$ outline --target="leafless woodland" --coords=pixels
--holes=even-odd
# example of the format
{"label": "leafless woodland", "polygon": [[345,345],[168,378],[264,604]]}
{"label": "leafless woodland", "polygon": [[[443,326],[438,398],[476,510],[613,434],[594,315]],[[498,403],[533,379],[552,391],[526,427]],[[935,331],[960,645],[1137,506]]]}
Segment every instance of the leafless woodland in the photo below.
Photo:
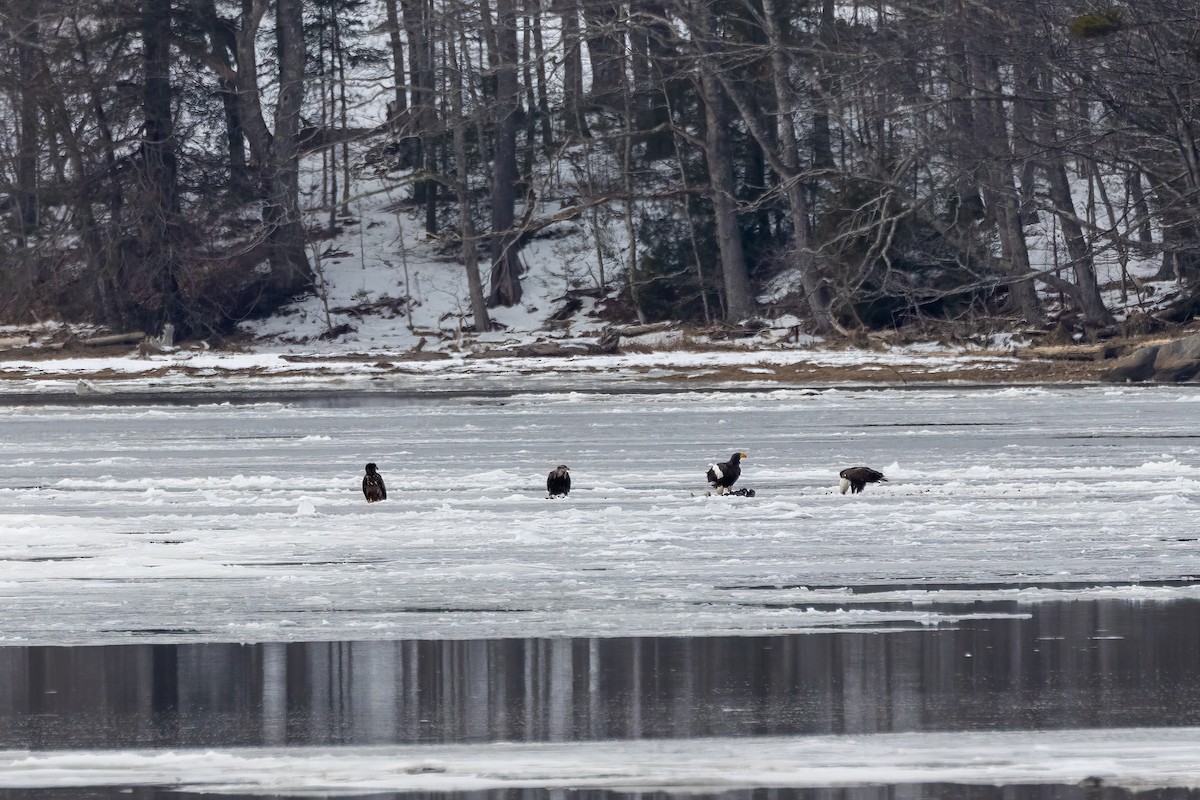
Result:
{"label": "leafless woodland", "polygon": [[[816,333],[888,327],[929,319],[1096,331],[1113,328],[1152,278],[1172,287],[1171,302],[1154,307],[1158,320],[1191,317],[1200,276],[1200,7],[1194,1],[928,0],[895,3],[766,0],[114,0],[0,0],[0,320],[58,317],[154,332],[170,321],[183,336],[222,331],[314,287],[309,244],[344,227],[362,164],[351,142],[389,163],[409,205],[467,269],[475,327],[488,328],[488,308],[521,301],[521,246],[560,218],[617,220],[627,242],[589,291],[614,295],[628,317],[734,324],[767,312],[791,311]],[[780,275],[795,275],[795,290],[763,307],[763,288]],[[301,164],[321,170],[320,192],[301,192]]]}

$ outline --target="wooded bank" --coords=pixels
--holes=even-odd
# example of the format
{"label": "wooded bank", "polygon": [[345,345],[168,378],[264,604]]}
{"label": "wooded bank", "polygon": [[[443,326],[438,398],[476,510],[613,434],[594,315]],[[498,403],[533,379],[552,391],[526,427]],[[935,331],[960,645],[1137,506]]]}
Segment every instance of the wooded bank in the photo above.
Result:
{"label": "wooded bank", "polygon": [[[596,236],[595,291],[619,291],[628,320],[728,321],[790,310],[815,332],[887,327],[925,318],[1098,329],[1113,324],[1113,312],[1145,301],[1149,278],[1168,282],[1176,318],[1191,316],[1200,269],[1200,12],[1190,0],[1102,3],[945,0],[896,4],[766,0],[307,0],[0,0],[3,28],[0,40],[0,319],[26,322],[33,313],[156,333],[168,322],[184,337],[222,330],[314,287],[311,245],[345,225],[361,167],[349,139],[370,136],[428,231],[457,244],[469,281],[473,325],[486,330],[489,307],[521,301],[521,247],[555,215],[569,208]],[[301,192],[302,165],[318,188]]]}

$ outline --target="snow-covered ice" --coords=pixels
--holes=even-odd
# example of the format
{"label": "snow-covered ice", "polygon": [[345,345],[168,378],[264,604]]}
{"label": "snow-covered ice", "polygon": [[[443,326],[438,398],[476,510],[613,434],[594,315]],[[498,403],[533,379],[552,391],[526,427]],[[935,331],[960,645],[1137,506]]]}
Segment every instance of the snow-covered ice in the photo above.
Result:
{"label": "snow-covered ice", "polygon": [[875,784],[951,783],[984,785],[1075,784],[1090,780],[1134,790],[1176,786],[1200,787],[1200,728],[884,734],[863,736],[775,737],[609,741],[602,742],[345,748],[232,749],[110,752],[94,751],[42,752],[0,751],[0,787],[171,786],[174,790],[248,794],[305,793],[327,795],[393,791],[440,792],[522,788],[694,792],[754,787],[859,786]]}
{"label": "snow-covered ice", "polygon": [[[1200,596],[1200,534],[1196,526],[1200,448],[1194,429],[1196,388],[1072,387],[611,395],[583,393],[464,397],[357,395],[258,404],[22,406],[0,407],[6,437],[0,447],[0,640],[12,644],[95,644],[131,641],[292,641],[360,639],[753,634],[949,624],[956,618],[941,605],[985,599],[1041,600],[1112,595],[1153,600]],[[758,490],[757,498],[707,497],[703,471],[735,450],[748,452],[741,485]],[[884,470],[890,481],[852,497],[836,493],[838,469],[860,463]],[[389,501],[367,506],[359,490],[362,465],[374,460],[389,483]],[[575,485],[568,500],[545,500],[545,474],[559,462],[570,465]]]}

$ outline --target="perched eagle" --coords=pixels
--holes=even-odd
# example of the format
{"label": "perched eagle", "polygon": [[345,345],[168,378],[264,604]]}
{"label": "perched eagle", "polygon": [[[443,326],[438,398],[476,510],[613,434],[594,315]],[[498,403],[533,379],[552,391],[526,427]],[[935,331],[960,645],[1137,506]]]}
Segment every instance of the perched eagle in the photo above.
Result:
{"label": "perched eagle", "polygon": [[376,502],[387,498],[386,488],[383,478],[377,471],[377,465],[374,463],[368,463],[365,467],[366,473],[362,481],[362,487],[363,493],[368,503]]}
{"label": "perched eagle", "polygon": [[550,498],[567,497],[571,487],[571,480],[569,472],[569,468],[565,465],[559,465],[549,473],[546,483],[547,490]]}
{"label": "perched eagle", "polygon": [[861,493],[867,483],[887,482],[882,472],[863,466],[842,469],[839,474],[840,480],[839,484],[840,492],[844,495],[849,488],[852,493]]}
{"label": "perched eagle", "polygon": [[710,464],[706,477],[711,486],[716,489],[718,495],[722,495],[728,491],[739,478],[741,474],[740,460],[747,457],[746,453],[735,452],[727,462]]}

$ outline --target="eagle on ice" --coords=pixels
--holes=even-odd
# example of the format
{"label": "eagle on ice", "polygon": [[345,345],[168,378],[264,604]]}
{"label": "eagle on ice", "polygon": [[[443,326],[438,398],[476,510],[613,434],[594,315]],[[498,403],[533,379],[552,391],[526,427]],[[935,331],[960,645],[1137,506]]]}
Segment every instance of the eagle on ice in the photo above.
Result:
{"label": "eagle on ice", "polygon": [[558,465],[555,469],[550,472],[547,478],[546,485],[549,497],[550,498],[566,497],[570,491],[571,485],[571,480],[568,466],[564,465]]}
{"label": "eagle on ice", "polygon": [[368,463],[365,467],[366,473],[362,481],[362,487],[363,493],[368,503],[373,503],[387,498],[386,489],[383,478],[377,471],[377,465],[374,463]]}
{"label": "eagle on ice", "polygon": [[716,491],[718,495],[722,495],[731,490],[732,486],[739,478],[741,474],[740,460],[747,457],[746,453],[735,452],[727,462],[710,464],[706,476],[709,483]]}
{"label": "eagle on ice", "polygon": [[867,483],[887,482],[882,472],[863,466],[842,469],[839,474],[839,487],[842,494],[846,493],[848,488],[852,494],[862,492]]}

